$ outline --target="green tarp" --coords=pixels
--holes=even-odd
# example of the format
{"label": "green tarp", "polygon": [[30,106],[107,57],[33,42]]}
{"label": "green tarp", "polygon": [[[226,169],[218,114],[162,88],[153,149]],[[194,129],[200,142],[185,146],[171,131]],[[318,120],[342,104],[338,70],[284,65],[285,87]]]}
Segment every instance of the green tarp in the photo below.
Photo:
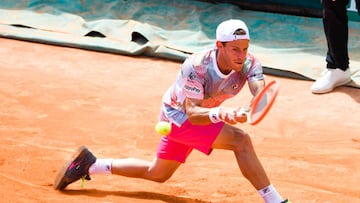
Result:
{"label": "green tarp", "polygon": [[[225,3],[230,3],[241,6],[243,8],[251,10],[271,12],[278,13],[295,15],[300,16],[316,17],[321,18],[322,16],[322,7],[321,0],[290,0],[292,1],[286,0],[239,0],[212,0],[211,2]],[[360,21],[360,17],[356,8],[356,0],[349,0],[347,7],[347,13],[350,21]]]}
{"label": "green tarp", "polygon": [[[238,18],[244,20],[250,28],[251,42],[250,51],[261,60],[266,72],[272,74],[289,77],[305,79],[316,79],[325,68],[326,39],[323,33],[321,19],[255,11],[245,10],[236,5],[225,3],[219,3],[215,4],[202,1],[157,0],[145,1],[105,0],[107,1],[80,0],[44,1],[19,0],[15,1],[3,0],[0,4],[0,36],[4,37],[65,46],[129,55],[144,55],[181,61],[191,53],[215,46],[214,45],[216,27],[221,21],[232,18]],[[350,63],[353,81],[349,86],[360,87],[360,22],[349,22],[350,31],[349,41]]]}

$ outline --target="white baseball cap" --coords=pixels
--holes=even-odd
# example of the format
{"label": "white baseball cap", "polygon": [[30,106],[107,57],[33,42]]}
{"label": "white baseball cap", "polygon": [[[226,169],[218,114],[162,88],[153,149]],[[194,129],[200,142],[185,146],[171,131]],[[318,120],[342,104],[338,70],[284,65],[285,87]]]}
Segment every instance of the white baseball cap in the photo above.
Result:
{"label": "white baseball cap", "polygon": [[[250,37],[249,32],[247,26],[243,21],[235,19],[231,19],[229,20],[223,21],[223,22],[219,24],[216,30],[216,39],[217,41],[226,42],[232,41],[240,39],[245,39],[250,40]],[[236,31],[240,29],[241,29],[246,32],[243,34],[237,34]]]}

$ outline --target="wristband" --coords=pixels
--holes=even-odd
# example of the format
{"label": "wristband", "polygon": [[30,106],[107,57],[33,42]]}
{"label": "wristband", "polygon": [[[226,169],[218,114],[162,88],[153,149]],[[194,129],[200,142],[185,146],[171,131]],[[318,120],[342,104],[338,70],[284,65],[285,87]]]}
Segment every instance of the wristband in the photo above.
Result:
{"label": "wristband", "polygon": [[214,107],[216,108],[211,108],[209,112],[209,116],[210,120],[212,123],[216,123],[221,122],[221,119],[219,115],[220,111],[221,108],[219,107]]}

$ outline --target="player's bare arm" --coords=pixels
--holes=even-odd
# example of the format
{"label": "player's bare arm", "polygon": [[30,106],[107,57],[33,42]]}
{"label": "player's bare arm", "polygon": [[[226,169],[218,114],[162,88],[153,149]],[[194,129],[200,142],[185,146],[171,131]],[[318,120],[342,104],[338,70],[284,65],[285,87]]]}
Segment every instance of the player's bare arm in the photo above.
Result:
{"label": "player's bare arm", "polygon": [[255,81],[249,82],[249,87],[251,94],[255,97],[265,86],[265,80],[259,80]]}

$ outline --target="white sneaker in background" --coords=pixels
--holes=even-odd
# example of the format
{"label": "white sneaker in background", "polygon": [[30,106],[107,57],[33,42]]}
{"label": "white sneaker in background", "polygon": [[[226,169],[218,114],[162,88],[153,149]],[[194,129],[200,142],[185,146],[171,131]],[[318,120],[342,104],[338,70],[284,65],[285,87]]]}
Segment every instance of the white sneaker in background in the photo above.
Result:
{"label": "white sneaker in background", "polygon": [[349,68],[345,71],[344,71],[340,69],[327,69],[325,73],[320,78],[315,81],[311,88],[312,93],[319,94],[331,92],[335,87],[341,86],[346,84],[350,82],[351,81],[351,77],[350,68]]}

